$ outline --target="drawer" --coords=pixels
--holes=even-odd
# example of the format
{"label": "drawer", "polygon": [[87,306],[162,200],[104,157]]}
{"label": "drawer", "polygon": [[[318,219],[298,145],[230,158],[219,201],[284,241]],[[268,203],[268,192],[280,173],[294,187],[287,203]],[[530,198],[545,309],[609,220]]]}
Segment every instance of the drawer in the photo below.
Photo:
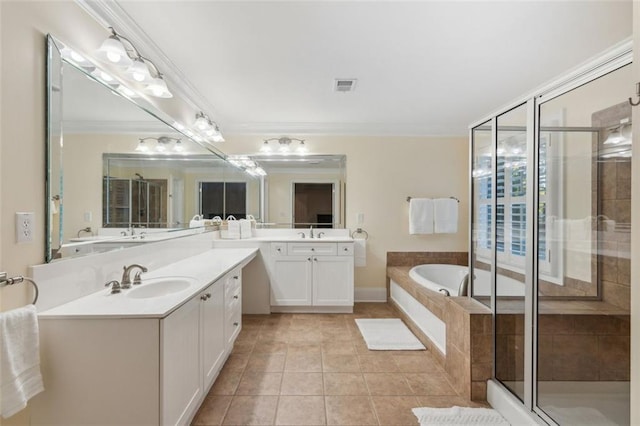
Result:
{"label": "drawer", "polygon": [[354,244],[352,243],[338,243],[338,255],[343,256],[353,256],[354,252]]}
{"label": "drawer", "polygon": [[[233,298],[233,296],[241,293],[241,281],[239,275],[231,273],[227,278],[225,284],[225,300],[229,300]],[[233,277],[238,277],[237,279]]]}
{"label": "drawer", "polygon": [[287,252],[290,255],[336,255],[337,251],[337,243],[288,243]]}
{"label": "drawer", "polygon": [[283,256],[287,254],[287,243],[277,242],[275,243],[271,243],[271,255],[275,257],[278,256]]}

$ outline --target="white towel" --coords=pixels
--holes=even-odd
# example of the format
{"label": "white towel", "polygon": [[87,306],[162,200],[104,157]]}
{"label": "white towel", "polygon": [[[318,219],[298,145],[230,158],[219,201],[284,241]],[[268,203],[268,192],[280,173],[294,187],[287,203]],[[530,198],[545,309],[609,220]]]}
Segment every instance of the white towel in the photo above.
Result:
{"label": "white towel", "polygon": [[27,401],[34,396],[44,390],[40,368],[39,345],[39,336],[37,314],[37,309],[33,304],[22,308],[0,313],[0,413],[4,418],[8,418],[26,407]]}
{"label": "white towel", "polygon": [[425,198],[413,198],[410,200],[409,211],[409,232],[411,235],[420,234],[432,234],[434,230],[434,213],[433,200]]}
{"label": "white towel", "polygon": [[252,236],[252,224],[251,220],[243,219],[241,219],[237,222],[239,222],[240,230],[240,238],[244,239],[247,238],[251,238]]}
{"label": "white towel", "polygon": [[357,267],[362,267],[366,266],[366,239],[354,239],[354,265]]}
{"label": "white towel", "polygon": [[240,221],[227,219],[227,227],[226,238],[229,239],[240,239],[241,235],[240,226]]}
{"label": "white towel", "polygon": [[446,198],[434,199],[434,225],[435,233],[456,233],[458,230],[458,202],[456,199]]}

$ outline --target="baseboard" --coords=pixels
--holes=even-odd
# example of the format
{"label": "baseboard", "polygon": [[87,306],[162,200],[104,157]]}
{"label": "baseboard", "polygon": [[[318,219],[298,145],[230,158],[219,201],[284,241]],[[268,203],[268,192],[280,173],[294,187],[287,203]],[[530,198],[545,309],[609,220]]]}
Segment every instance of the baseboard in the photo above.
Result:
{"label": "baseboard", "polygon": [[355,299],[355,302],[380,302],[382,303],[387,302],[387,288],[368,288],[370,287],[357,288],[356,286],[354,295]]}

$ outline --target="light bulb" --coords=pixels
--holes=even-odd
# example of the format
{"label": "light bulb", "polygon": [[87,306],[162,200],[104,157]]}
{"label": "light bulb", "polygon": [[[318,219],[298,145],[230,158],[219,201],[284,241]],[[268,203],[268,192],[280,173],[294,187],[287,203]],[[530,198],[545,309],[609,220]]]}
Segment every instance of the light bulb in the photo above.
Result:
{"label": "light bulb", "polygon": [[132,60],[128,55],[122,42],[115,34],[112,35],[104,41],[98,50],[97,55],[101,60],[113,63],[122,66],[128,66],[132,64]]}
{"label": "light bulb", "polygon": [[160,152],[164,152],[166,151],[166,147],[164,143],[159,141],[156,147],[156,151]]}
{"label": "light bulb", "polygon": [[144,90],[144,92],[156,97],[163,98],[170,98],[173,96],[168,89],[164,80],[161,76],[152,79],[148,86]]}
{"label": "light bulb", "polygon": [[260,152],[267,153],[271,153],[272,151],[271,147],[267,141],[264,141],[264,142],[261,148],[260,147]]}
{"label": "light bulb", "polygon": [[180,140],[177,140],[174,147],[174,151],[178,152],[182,152],[184,151],[184,147],[181,142]]}
{"label": "light bulb", "polygon": [[112,62],[116,63],[120,61],[122,57],[122,55],[118,53],[114,52],[107,52],[106,57]]}
{"label": "light bulb", "polygon": [[140,140],[136,148],[135,147],[135,151],[140,152],[148,152],[148,147],[143,140]]}
{"label": "light bulb", "polygon": [[141,58],[136,58],[126,71],[129,77],[138,82],[142,82],[150,80],[151,78],[148,67]]}
{"label": "light bulb", "polygon": [[297,149],[297,153],[303,155],[307,153],[308,152],[307,148],[304,143],[304,141],[301,141],[300,144]]}
{"label": "light bulb", "polygon": [[282,144],[279,149],[280,152],[283,153],[288,153],[290,150],[289,146],[285,144]]}
{"label": "light bulb", "polygon": [[205,114],[201,112],[197,114],[196,115],[195,126],[200,130],[205,130],[209,128],[210,126],[208,118],[204,115]]}

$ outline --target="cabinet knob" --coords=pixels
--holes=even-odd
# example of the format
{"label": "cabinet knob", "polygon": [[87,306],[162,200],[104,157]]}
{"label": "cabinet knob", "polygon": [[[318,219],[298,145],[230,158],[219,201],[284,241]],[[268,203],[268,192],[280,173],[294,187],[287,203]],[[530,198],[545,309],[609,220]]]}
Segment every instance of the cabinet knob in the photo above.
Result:
{"label": "cabinet knob", "polygon": [[309,261],[311,261],[311,258],[306,259]]}
{"label": "cabinet knob", "polygon": [[233,276],[233,279],[238,280],[239,278],[239,276]]}
{"label": "cabinet knob", "polygon": [[312,259],[315,261],[318,261],[318,259],[316,258]]}
{"label": "cabinet knob", "polygon": [[202,295],[200,298],[201,300],[206,301],[207,299],[206,295]]}
{"label": "cabinet knob", "polygon": [[311,248],[311,251],[315,251],[315,248]]}
{"label": "cabinet knob", "polygon": [[207,293],[204,295],[208,298],[206,299],[211,298],[212,294],[211,296],[211,293]]}
{"label": "cabinet knob", "polygon": [[234,299],[238,299],[240,297],[238,295],[234,295],[233,297]]}
{"label": "cabinet knob", "polygon": [[238,322],[234,322],[233,324],[236,328],[239,324]]}
{"label": "cabinet knob", "polygon": [[281,248],[279,246],[276,250],[279,252],[281,252]]}
{"label": "cabinet knob", "polygon": [[348,249],[349,248],[345,247],[344,246],[343,251],[347,252],[345,251],[348,251]]}

